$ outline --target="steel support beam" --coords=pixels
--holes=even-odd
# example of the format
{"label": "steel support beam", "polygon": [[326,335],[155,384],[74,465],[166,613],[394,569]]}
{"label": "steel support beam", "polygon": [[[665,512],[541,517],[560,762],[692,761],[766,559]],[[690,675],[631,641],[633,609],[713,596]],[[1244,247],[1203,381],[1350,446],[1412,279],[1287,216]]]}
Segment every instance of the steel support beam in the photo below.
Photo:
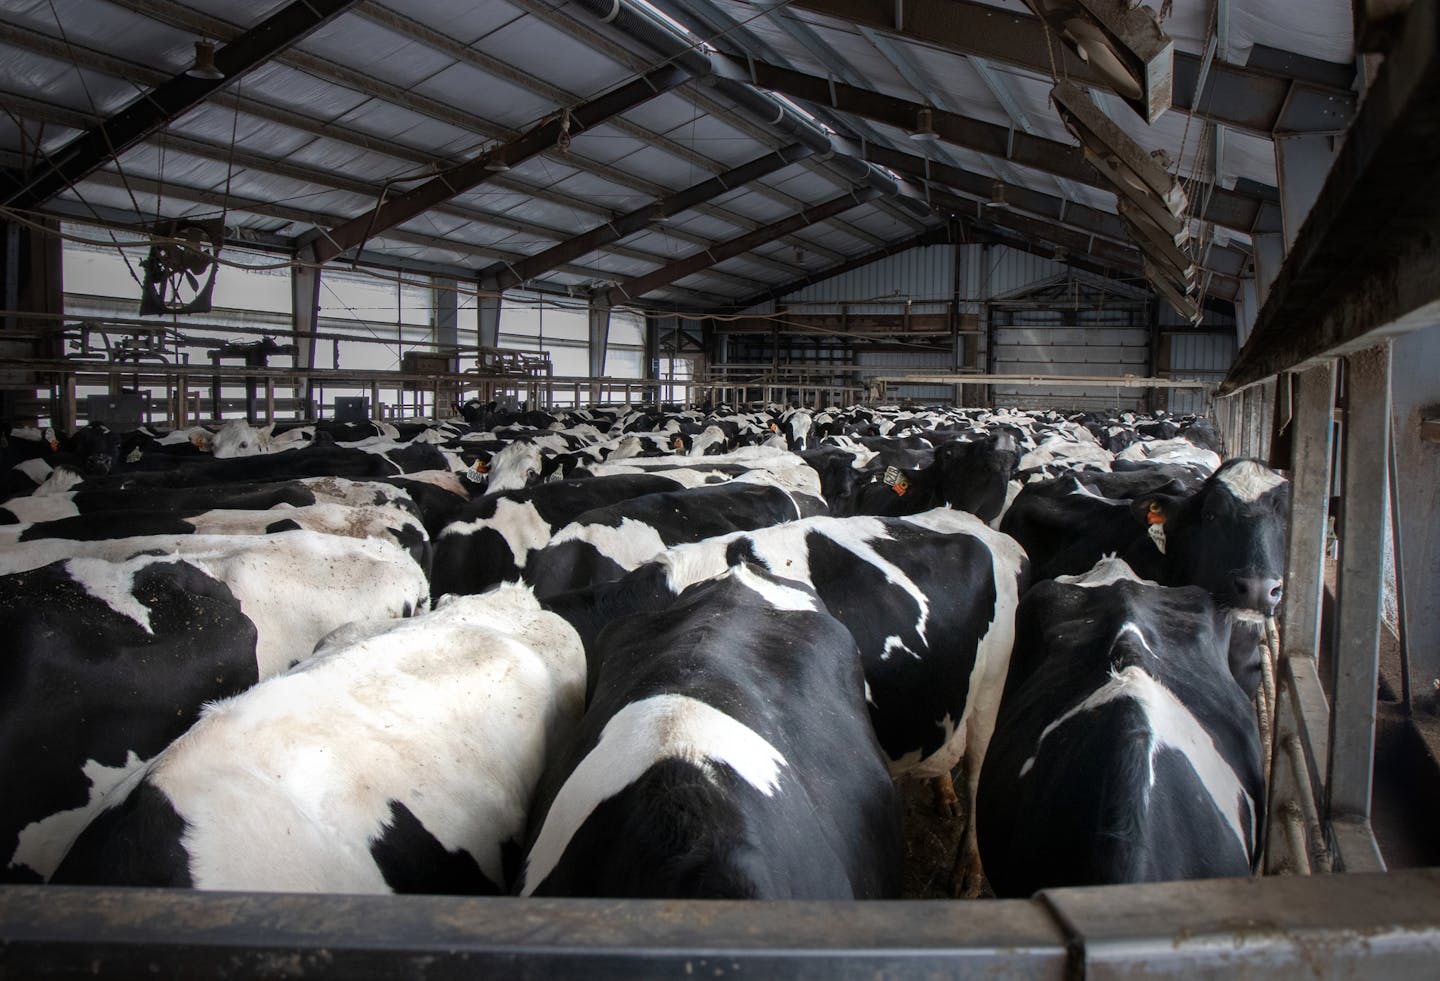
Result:
{"label": "steel support beam", "polygon": [[1333,845],[1342,870],[1356,872],[1384,870],[1384,865],[1369,827],[1373,778],[1384,563],[1384,538],[1389,518],[1387,461],[1390,450],[1390,343],[1386,341],[1346,359],[1346,399],[1342,504],[1343,528],[1337,583],[1338,622],[1330,731],[1330,755],[1326,784],[1326,819],[1332,828]]}
{"label": "steel support beam", "polygon": [[1335,141],[1328,135],[1278,136],[1273,143],[1280,192],[1285,246],[1287,250],[1292,246],[1325,181],[1335,156]]}
{"label": "steel support beam", "polygon": [[35,208],[164,127],[220,89],[228,85],[355,5],[358,0],[300,0],[290,3],[217,50],[214,61],[224,77],[217,79],[195,78],[182,72],[132,102],[112,117],[90,129],[48,157],[48,165],[29,181],[5,197],[4,205],[22,210]]}
{"label": "steel support beam", "polygon": [[[758,61],[729,60],[730,73],[788,97],[828,107],[904,130],[914,130],[921,110],[929,111],[933,128],[941,140],[972,151],[1106,191],[1112,191],[1114,186],[1095,172],[1078,147],[995,124],[944,111],[882,93]],[[1201,218],[1248,234],[1279,227],[1279,213],[1268,214],[1268,200],[1230,189],[1216,187]],[[880,157],[893,151],[878,148]],[[867,146],[866,159],[872,157]]]}
{"label": "steel support beam", "polygon": [[495,348],[499,346],[499,323],[503,296],[497,281],[491,276],[481,275],[478,279],[477,311],[478,345],[482,347]]}
{"label": "steel support beam", "polygon": [[[906,39],[1026,69],[1046,77],[1052,76],[1044,26],[1039,18],[968,0],[796,0],[789,6],[822,15],[834,26],[851,31],[862,25]],[[1177,50],[1174,55],[1172,107],[1211,121],[1266,136],[1279,132],[1342,132],[1355,111],[1356,99],[1353,91],[1219,62],[1212,63],[1200,105],[1194,104],[1201,65],[1201,57]],[[1063,75],[1078,85],[1110,91],[1109,85],[1071,50],[1052,36],[1052,44]]]}
{"label": "steel support beam", "polygon": [[552,118],[510,141],[490,150],[455,168],[391,199],[381,201],[373,209],[321,234],[315,246],[320,261],[328,261],[361,244],[370,237],[379,234],[481,184],[495,172],[487,168],[494,166],[513,166],[554,147],[565,125],[572,136],[599,125],[612,116],[642,104],[688,80],[689,75],[679,67],[667,64],[635,80],[570,110],[565,118]]}
{"label": "steel support beam", "polygon": [[1440,317],[1440,198],[1433,193],[1434,176],[1440,169],[1440,141],[1432,136],[1440,126],[1440,5],[1434,0],[1415,0],[1404,15],[1405,28],[1374,80],[1268,299],[1250,341],[1240,353],[1221,391],[1229,391],[1317,358],[1347,353],[1376,344],[1382,337],[1435,323]]}
{"label": "steel support beam", "polygon": [[597,249],[618,241],[645,228],[652,222],[665,219],[779,170],[812,154],[812,149],[801,144],[792,144],[653,202],[509,266],[500,263],[486,270],[504,288],[516,286]]}
{"label": "steel support beam", "polygon": [[[602,294],[591,298],[588,310],[588,347],[589,373],[593,380],[604,376],[612,307]],[[592,402],[599,403],[601,398],[598,382],[592,382]]]}
{"label": "steel support beam", "polygon": [[[302,371],[315,368],[315,337],[319,313],[319,295],[321,279],[321,271],[318,265],[313,264],[313,253],[303,247],[295,257],[303,263],[291,270],[292,316],[292,339],[296,349],[295,366]],[[304,397],[309,403],[314,401],[314,381],[307,380],[303,396],[297,385],[293,393],[294,398]]]}
{"label": "steel support beam", "polygon": [[609,305],[619,305],[673,282],[748,251],[777,237],[831,218],[879,196],[882,192],[876,187],[859,187],[848,193],[806,209],[766,226],[668,264],[650,273],[627,280],[607,292],[605,302]]}
{"label": "steel support beam", "polygon": [[[436,277],[432,283],[432,325],[434,342],[438,347],[458,349],[460,342],[458,326],[458,299],[456,282],[452,279]],[[452,355],[450,362],[450,371],[459,371],[458,356]],[[437,418],[441,407],[436,405]]]}

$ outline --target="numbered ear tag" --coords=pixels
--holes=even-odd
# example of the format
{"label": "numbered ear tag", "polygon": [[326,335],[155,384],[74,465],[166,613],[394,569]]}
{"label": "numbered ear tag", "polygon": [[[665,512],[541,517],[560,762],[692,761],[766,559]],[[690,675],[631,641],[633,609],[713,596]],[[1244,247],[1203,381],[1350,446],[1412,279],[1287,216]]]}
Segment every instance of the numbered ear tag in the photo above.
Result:
{"label": "numbered ear tag", "polygon": [[902,477],[893,484],[892,488],[897,496],[904,496],[908,490],[910,485],[908,479]]}
{"label": "numbered ear tag", "polygon": [[1160,553],[1165,555],[1166,551],[1166,538],[1163,521],[1150,524],[1148,532],[1150,538]]}
{"label": "numbered ear tag", "polygon": [[477,459],[472,465],[463,471],[463,477],[473,482],[484,482],[488,469],[486,465]]}
{"label": "numbered ear tag", "polygon": [[887,486],[893,486],[902,479],[900,472],[897,467],[891,466],[886,468],[883,475],[882,480]]}
{"label": "numbered ear tag", "polygon": [[140,461],[142,457],[142,450],[138,445],[125,457],[125,462],[133,464]]}

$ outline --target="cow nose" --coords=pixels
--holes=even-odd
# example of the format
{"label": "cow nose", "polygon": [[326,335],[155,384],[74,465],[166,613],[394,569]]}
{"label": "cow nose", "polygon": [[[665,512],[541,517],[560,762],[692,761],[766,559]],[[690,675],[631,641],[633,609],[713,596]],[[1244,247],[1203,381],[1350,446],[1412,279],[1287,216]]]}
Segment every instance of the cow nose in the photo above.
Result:
{"label": "cow nose", "polygon": [[1283,581],[1279,579],[1258,577],[1237,577],[1233,583],[1237,606],[1258,611],[1267,615],[1273,614],[1281,599],[1283,591]]}

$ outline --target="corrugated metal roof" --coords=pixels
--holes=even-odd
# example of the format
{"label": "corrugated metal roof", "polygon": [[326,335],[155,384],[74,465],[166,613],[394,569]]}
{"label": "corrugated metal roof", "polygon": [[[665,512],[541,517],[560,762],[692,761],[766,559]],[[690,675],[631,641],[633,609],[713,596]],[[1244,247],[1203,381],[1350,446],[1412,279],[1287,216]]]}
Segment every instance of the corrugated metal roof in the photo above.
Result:
{"label": "corrugated metal roof", "polygon": [[[231,226],[277,230],[295,240],[367,212],[377,203],[626,82],[666,59],[570,5],[560,10],[540,0],[363,0],[120,155],[120,160],[61,195],[69,213],[101,208],[106,219],[211,214],[232,197]],[[711,86],[691,82],[638,104],[546,151],[402,224],[403,236],[372,234],[365,247],[477,273],[488,265],[486,249],[519,259],[781,147],[793,139],[740,114]],[[8,0],[0,5],[0,91],[26,129],[0,119],[0,149],[11,169],[44,170],[36,143],[52,156],[81,132],[78,121],[106,118],[190,65],[193,40],[207,35],[225,44],[288,4],[285,0]],[[1066,145],[1072,142],[1050,103],[1050,77],[893,31],[825,17],[809,2],[774,8],[768,0],[655,0],[655,7],[722,52],[731,51],[818,77]],[[844,185],[819,157],[783,167],[537,276],[536,283],[574,284],[578,268],[592,268],[607,278],[635,276],[761,228],[842,193]],[[1352,64],[1350,4],[1344,0],[1228,0],[1223,39],[1209,0],[1176,0],[1164,27],[1179,52],[1200,56],[1214,38],[1222,61],[1240,67],[1269,48],[1335,67]],[[738,301],[939,226],[945,214],[922,220],[882,198],[781,236],[751,252],[681,281]],[[1113,214],[1113,194],[959,145],[914,141],[904,127],[817,100],[792,103],[837,137],[837,149],[862,156],[879,147],[1029,187],[1061,200]],[[1208,124],[1174,108],[1148,126],[1116,97],[1099,92],[1095,102],[1146,150],[1166,150],[1183,176],[1210,179],[1216,137]],[[1274,147],[1265,135],[1226,128],[1219,184],[1276,185]],[[1247,232],[1230,228],[1215,236],[1220,248],[1248,250]],[[924,173],[903,177],[911,197],[927,196]],[[650,295],[694,304],[673,282]],[[1033,16],[1020,0],[983,0],[1014,13]],[[974,189],[954,188],[932,175],[933,189],[974,199]],[[1041,234],[1026,232],[1042,254],[1054,250]],[[166,147],[167,132],[192,144]],[[231,163],[231,139],[247,163]],[[966,221],[987,218],[977,203]],[[706,25],[729,23],[719,36]]]}

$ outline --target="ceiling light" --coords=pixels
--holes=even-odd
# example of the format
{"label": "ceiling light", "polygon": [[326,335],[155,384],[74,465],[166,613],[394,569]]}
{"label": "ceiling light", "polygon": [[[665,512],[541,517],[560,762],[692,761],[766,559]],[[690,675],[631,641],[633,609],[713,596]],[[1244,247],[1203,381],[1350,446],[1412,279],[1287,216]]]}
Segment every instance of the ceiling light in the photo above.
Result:
{"label": "ceiling light", "polygon": [[1006,186],[1004,182],[999,180],[992,181],[990,199],[984,202],[985,208],[1004,208],[1008,207],[1008,203],[1006,199]]}
{"label": "ceiling light", "polygon": [[918,109],[915,129],[909,133],[909,138],[918,141],[932,141],[939,139],[938,133],[933,129],[932,112],[929,108]]}
{"label": "ceiling light", "polygon": [[197,40],[194,44],[195,51],[194,64],[185,72],[186,76],[208,80],[219,80],[225,78],[224,73],[220,71],[215,61],[216,48],[213,42],[205,40]]}

